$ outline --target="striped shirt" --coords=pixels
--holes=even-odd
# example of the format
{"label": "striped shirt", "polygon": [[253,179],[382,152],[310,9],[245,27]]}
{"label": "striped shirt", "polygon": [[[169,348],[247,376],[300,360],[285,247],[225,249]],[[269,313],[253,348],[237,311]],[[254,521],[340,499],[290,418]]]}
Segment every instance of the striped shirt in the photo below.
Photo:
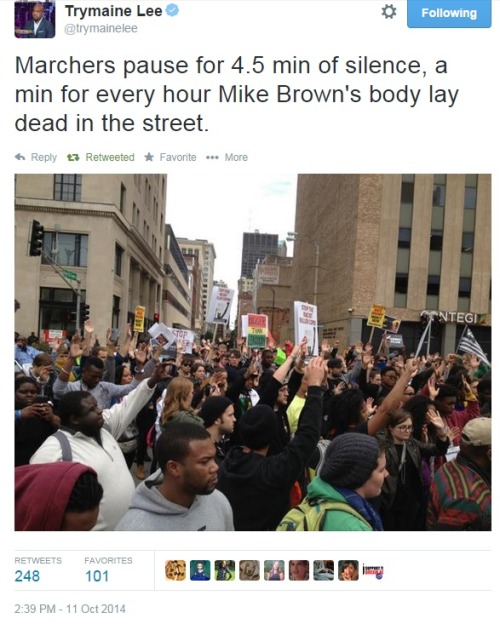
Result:
{"label": "striped shirt", "polygon": [[456,460],[444,464],[436,473],[430,491],[430,496],[427,519],[427,530],[491,530],[491,479],[476,465],[459,453]]}

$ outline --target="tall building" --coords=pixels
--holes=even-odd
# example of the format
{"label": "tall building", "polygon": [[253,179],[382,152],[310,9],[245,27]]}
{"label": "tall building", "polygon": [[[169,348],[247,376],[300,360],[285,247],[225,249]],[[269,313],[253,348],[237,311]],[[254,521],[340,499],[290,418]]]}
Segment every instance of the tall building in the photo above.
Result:
{"label": "tall building", "polygon": [[[164,232],[167,176],[163,175],[67,174],[45,175],[23,174],[16,177],[15,202],[15,297],[22,304],[16,315],[16,330],[23,333],[34,331],[47,338],[50,331],[54,335],[71,335],[75,330],[75,321],[72,314],[75,310],[78,289],[82,300],[90,306],[90,317],[99,340],[104,342],[107,328],[118,327],[124,336],[126,322],[133,322],[136,305],[145,306],[145,325],[152,324],[154,314],[160,311],[163,278]],[[42,256],[33,257],[27,253],[32,220],[38,220],[44,228]]]}
{"label": "tall building", "polygon": [[[365,324],[372,304],[386,306],[386,314],[401,320],[400,334],[409,353],[416,348],[422,328],[422,315],[431,314],[435,319],[432,328],[431,351],[454,353],[465,323],[469,325],[485,351],[491,353],[491,176],[486,174],[457,175],[407,174],[403,175],[300,175],[298,179],[294,258],[293,289],[295,299],[312,302],[317,298],[319,326],[325,338],[338,338],[344,344],[368,338],[373,330]],[[377,329],[374,341],[382,334]]]}
{"label": "tall building", "polygon": [[178,238],[177,240],[183,255],[194,255],[197,259],[201,267],[202,285],[201,283],[202,298],[203,332],[207,331],[206,315],[213,286],[216,254],[214,245],[206,240],[200,239],[192,240],[184,238]]}
{"label": "tall building", "polygon": [[243,233],[242,263],[241,264],[241,277],[245,277],[252,278],[255,267],[258,262],[263,260],[267,254],[278,255],[278,235],[274,234],[264,234],[257,231],[251,233],[247,232]]}

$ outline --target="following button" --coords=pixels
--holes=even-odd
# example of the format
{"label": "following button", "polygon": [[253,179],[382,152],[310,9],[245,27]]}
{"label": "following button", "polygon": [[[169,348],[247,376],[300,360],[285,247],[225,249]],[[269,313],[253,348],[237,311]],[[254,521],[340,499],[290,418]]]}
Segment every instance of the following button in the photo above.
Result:
{"label": "following button", "polygon": [[491,0],[407,0],[407,24],[409,28],[491,28],[492,17]]}

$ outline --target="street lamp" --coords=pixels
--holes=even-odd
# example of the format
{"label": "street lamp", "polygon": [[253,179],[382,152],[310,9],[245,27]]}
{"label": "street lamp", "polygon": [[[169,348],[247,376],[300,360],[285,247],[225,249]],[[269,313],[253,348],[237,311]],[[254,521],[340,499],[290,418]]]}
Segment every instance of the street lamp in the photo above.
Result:
{"label": "street lamp", "polygon": [[314,246],[315,254],[315,264],[314,281],[313,302],[315,306],[317,306],[318,284],[319,257],[319,246],[318,242],[313,239],[308,235],[296,232],[287,232],[288,235],[286,239],[289,242],[294,242],[302,238],[306,239]]}

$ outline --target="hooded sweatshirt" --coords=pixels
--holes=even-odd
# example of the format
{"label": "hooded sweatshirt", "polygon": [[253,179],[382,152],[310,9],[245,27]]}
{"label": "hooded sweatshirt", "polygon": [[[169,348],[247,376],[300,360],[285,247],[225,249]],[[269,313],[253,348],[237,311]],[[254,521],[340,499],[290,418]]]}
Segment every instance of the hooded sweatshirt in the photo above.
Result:
{"label": "hooded sweatshirt", "polygon": [[275,455],[266,456],[253,452],[245,452],[241,446],[232,447],[220,467],[218,488],[226,495],[233,509],[235,530],[261,530],[274,531],[285,514],[290,508],[290,488],[301,476],[319,440],[322,412],[322,388],[312,386],[309,390],[296,435],[283,451]]}
{"label": "hooded sweatshirt", "polygon": [[96,474],[94,470],[82,464],[73,462],[57,462],[51,463],[19,466],[15,468],[15,531],[60,531],[63,522],[65,511],[76,482],[81,475],[87,472]]}
{"label": "hooded sweatshirt", "polygon": [[223,494],[215,489],[211,494],[197,496],[191,506],[187,508],[169,501],[160,493],[157,486],[161,483],[163,478],[161,470],[158,470],[145,481],[140,483],[135,492],[128,510],[117,526],[115,530],[120,531],[234,531],[232,512],[229,502]]}
{"label": "hooded sweatshirt", "polygon": [[[339,510],[330,510],[326,512],[326,518],[323,527],[323,531],[370,531],[374,529],[350,513]],[[345,497],[333,487],[324,481],[319,477],[315,477],[308,486],[308,499],[322,499],[349,504]]]}

